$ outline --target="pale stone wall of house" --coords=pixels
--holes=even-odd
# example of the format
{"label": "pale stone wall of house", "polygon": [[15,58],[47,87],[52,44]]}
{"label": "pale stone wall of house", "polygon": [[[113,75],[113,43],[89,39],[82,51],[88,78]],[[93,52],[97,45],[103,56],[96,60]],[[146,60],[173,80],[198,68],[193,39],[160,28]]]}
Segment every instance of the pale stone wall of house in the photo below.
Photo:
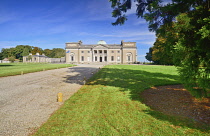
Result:
{"label": "pale stone wall of house", "polygon": [[108,62],[111,63],[121,63],[121,61],[122,53],[121,55],[122,50],[120,49],[112,49],[108,50]]}
{"label": "pale stone wall of house", "polygon": [[102,62],[114,64],[120,64],[125,63],[129,64],[133,63],[137,61],[136,58],[137,51],[136,46],[136,42],[126,42],[122,41],[120,46],[119,44],[117,45],[113,44],[113,45],[106,44],[106,42],[99,44],[101,43],[99,43],[95,45],[82,45],[82,42],[80,41],[78,42],[66,43],[66,63],[98,63]]}
{"label": "pale stone wall of house", "polygon": [[[132,63],[136,62],[136,50],[134,49],[125,49],[127,48],[123,49],[123,58],[121,59],[123,59],[122,63]],[[130,57],[131,58],[128,57],[129,55]]]}
{"label": "pale stone wall of house", "polygon": [[[122,60],[123,58],[122,63],[128,63],[126,64],[130,63],[133,63],[137,61],[136,58],[137,51],[136,47],[136,43],[134,42],[122,42],[123,49],[122,54],[123,55]],[[129,55],[130,57],[131,58],[128,57]]]}
{"label": "pale stone wall of house", "polygon": [[28,62],[37,63],[65,63],[66,61],[65,57],[59,58],[49,58],[45,56],[41,55],[43,56],[35,55],[31,55],[31,59],[29,61],[28,56],[23,56],[23,61],[24,63]]}
{"label": "pale stone wall of house", "polygon": [[[79,52],[78,49],[68,49],[65,51],[69,53],[66,53],[66,63],[77,63],[78,62],[78,55],[80,54],[78,52]],[[71,57],[73,56],[73,61]],[[68,51],[69,51],[69,52]]]}

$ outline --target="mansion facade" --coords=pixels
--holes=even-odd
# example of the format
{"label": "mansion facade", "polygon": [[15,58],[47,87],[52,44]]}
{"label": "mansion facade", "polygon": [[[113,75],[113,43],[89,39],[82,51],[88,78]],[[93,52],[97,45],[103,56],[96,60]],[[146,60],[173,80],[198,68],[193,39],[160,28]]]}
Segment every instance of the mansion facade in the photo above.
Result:
{"label": "mansion facade", "polygon": [[127,42],[121,41],[121,44],[108,44],[104,41],[102,40],[95,44],[91,44],[87,45],[82,43],[82,42],[83,41],[66,43],[66,63],[79,64],[87,64],[96,63],[115,64],[131,64],[136,62],[137,60],[137,51],[136,42]]}

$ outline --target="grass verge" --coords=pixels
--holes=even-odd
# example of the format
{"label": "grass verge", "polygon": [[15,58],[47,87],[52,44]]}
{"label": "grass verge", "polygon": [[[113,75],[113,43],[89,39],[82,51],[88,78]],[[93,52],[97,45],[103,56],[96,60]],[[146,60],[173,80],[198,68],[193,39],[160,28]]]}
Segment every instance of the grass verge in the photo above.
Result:
{"label": "grass verge", "polygon": [[46,123],[42,125],[40,129],[34,134],[35,136],[62,135],[73,135],[77,136],[90,135],[120,135],[131,136],[140,135],[145,136],[149,135],[166,136],[193,135],[191,136],[204,135],[209,135],[210,132],[207,128],[202,130],[202,126],[197,126],[193,121],[176,117],[164,115],[151,109],[144,104],[143,105],[141,97],[139,94],[144,90],[153,86],[172,84],[179,84],[181,83],[177,74],[176,68],[171,66],[147,66],[125,65],[109,65],[102,69],[90,79],[87,85],[85,85],[76,93],[72,97],[66,101],[62,107],[54,113]]}
{"label": "grass verge", "polygon": [[41,63],[1,63],[0,66],[0,77],[9,76],[24,74],[29,73],[41,71],[53,69],[69,67],[70,67],[74,66],[70,64],[57,64]]}

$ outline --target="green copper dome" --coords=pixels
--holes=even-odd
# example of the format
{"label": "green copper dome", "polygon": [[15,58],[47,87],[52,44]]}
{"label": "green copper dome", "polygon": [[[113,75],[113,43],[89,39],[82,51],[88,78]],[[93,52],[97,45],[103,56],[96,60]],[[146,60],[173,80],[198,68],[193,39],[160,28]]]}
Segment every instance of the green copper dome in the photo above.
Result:
{"label": "green copper dome", "polygon": [[104,40],[100,40],[100,42],[99,40],[97,44],[107,44]]}

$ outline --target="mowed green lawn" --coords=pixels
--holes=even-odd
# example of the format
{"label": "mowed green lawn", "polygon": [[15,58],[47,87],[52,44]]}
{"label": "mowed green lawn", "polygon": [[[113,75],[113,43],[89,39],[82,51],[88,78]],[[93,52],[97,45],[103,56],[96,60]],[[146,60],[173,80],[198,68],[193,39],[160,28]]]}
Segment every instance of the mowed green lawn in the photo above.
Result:
{"label": "mowed green lawn", "polygon": [[169,66],[123,65],[108,65],[103,68],[89,80],[88,84],[83,86],[81,89],[65,102],[63,106],[52,115],[46,123],[41,126],[41,128],[33,135],[42,136],[57,135],[61,136],[65,135],[84,136],[107,136],[111,135],[116,136],[133,136],[137,135],[144,136],[152,135],[157,136],[169,136],[190,135],[194,136],[203,135],[210,135],[210,131],[203,126],[197,125],[190,120],[185,119],[181,119],[178,117],[168,116],[153,110],[141,102],[142,100],[140,93],[146,89],[154,86],[172,84],[180,84],[179,78],[175,67]]}
{"label": "mowed green lawn", "polygon": [[0,63],[0,77],[16,75],[19,75],[23,73],[23,74],[28,73],[40,71],[47,70],[61,68],[74,66],[70,64],[58,64],[42,63]]}

